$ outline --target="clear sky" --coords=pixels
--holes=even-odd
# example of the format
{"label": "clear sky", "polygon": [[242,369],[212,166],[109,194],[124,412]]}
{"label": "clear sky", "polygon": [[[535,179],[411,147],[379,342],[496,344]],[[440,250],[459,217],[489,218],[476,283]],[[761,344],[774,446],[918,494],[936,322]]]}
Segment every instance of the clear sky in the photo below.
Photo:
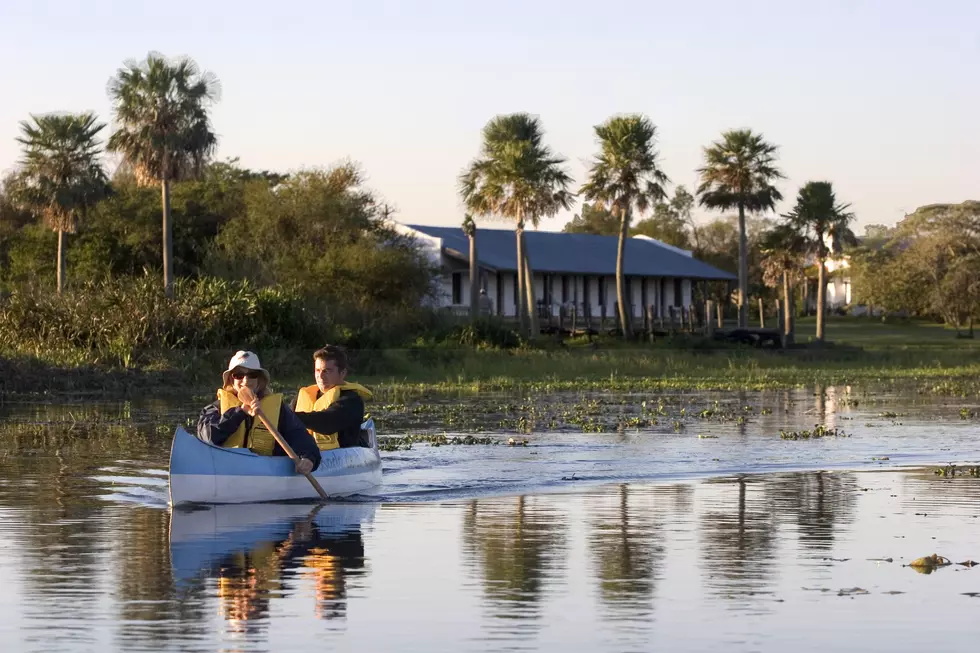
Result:
{"label": "clear sky", "polygon": [[[478,153],[481,127],[495,114],[525,110],[541,117],[549,144],[567,159],[578,184],[595,149],[592,127],[615,113],[642,112],[658,126],[663,167],[674,182],[694,187],[702,149],[726,129],[750,127],[780,146],[785,212],[801,183],[827,178],[858,215],[858,225],[893,222],[919,205],[980,198],[980,0],[794,0],[636,1],[465,0],[425,1],[329,0],[116,2],[108,0],[0,0],[0,172],[16,165],[18,122],[32,113],[92,110],[111,120],[105,85],[123,61],[157,51],[169,56],[188,55],[221,79],[222,98],[212,114],[222,157],[239,157],[245,166],[276,170],[328,165],[346,157],[362,163],[372,188],[397,207],[399,221],[457,225],[463,217],[455,186],[458,173]],[[559,229],[571,214],[543,222],[545,229]]]}

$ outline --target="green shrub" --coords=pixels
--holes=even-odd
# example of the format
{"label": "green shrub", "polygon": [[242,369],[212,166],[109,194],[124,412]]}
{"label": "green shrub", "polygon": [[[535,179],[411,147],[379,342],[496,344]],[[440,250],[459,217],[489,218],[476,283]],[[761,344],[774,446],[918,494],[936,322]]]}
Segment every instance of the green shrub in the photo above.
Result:
{"label": "green shrub", "polygon": [[523,338],[511,327],[496,319],[481,319],[475,322],[455,325],[442,339],[443,344],[481,349],[511,349],[520,347],[525,344]]}
{"label": "green shrub", "polygon": [[129,365],[148,352],[171,349],[215,349],[245,347],[256,349],[296,347],[315,348],[338,337],[323,318],[324,312],[293,291],[277,287],[257,288],[248,283],[205,278],[196,280],[180,279],[176,282],[172,301],[164,296],[157,277],[152,276],[78,284],[60,296],[43,287],[19,286],[0,301],[0,350],[20,353],[85,352],[93,356],[93,361]]}

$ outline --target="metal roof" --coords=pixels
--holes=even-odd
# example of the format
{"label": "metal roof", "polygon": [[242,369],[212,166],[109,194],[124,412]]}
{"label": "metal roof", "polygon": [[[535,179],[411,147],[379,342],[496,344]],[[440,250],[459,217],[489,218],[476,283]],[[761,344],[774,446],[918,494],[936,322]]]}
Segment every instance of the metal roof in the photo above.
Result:
{"label": "metal roof", "polygon": [[[535,272],[558,274],[615,275],[618,237],[526,230],[525,234],[531,265]],[[631,276],[672,277],[719,280],[737,280],[734,275],[681,253],[676,249],[651,239],[628,237],[625,249],[625,274]],[[477,247],[479,263],[498,270],[516,271],[516,238],[513,230],[479,228],[477,232]],[[418,225],[403,225],[426,235],[441,239],[444,247],[468,261],[469,242],[461,227]]]}

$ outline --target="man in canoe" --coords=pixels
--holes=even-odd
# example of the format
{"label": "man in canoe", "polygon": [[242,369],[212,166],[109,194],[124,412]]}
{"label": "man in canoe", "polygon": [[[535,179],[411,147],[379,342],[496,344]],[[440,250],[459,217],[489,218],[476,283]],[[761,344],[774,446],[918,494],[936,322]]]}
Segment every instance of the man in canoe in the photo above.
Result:
{"label": "man in canoe", "polygon": [[[217,400],[203,409],[197,425],[197,436],[202,440],[218,446],[233,448],[247,448],[259,455],[287,455],[273,436],[255,416],[259,408],[271,424],[277,424],[278,431],[298,456],[295,466],[298,474],[308,474],[318,467],[321,457],[316,442],[288,405],[284,405],[282,394],[271,392],[269,373],[262,367],[256,354],[248,351],[238,351],[230,361],[227,369],[222,375],[223,387],[217,391]],[[243,404],[237,396],[242,387],[247,387],[255,396],[252,402]]]}
{"label": "man in canoe", "polygon": [[346,381],[348,362],[345,350],[339,346],[328,345],[313,353],[315,384],[300,389],[295,405],[296,415],[315,439],[320,450],[370,445],[362,435],[361,426],[365,416],[365,400],[372,398],[372,393],[362,385]]}

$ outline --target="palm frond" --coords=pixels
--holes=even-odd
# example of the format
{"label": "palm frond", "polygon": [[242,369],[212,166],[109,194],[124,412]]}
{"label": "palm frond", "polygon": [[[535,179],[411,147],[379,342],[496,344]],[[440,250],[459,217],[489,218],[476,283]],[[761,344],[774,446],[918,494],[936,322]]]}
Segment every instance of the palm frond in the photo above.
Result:
{"label": "palm frond", "polygon": [[573,179],[564,168],[565,159],[553,153],[543,142],[543,132],[537,118],[524,113],[496,116],[484,127],[481,157],[473,161],[458,177],[458,189],[467,209],[473,213],[487,218],[513,221],[519,225],[527,223],[537,226],[541,218],[553,216],[560,210],[570,208],[574,196],[567,190]]}
{"label": "palm frond", "polygon": [[721,140],[704,149],[705,165],[697,170],[701,180],[696,192],[700,206],[712,209],[729,210],[742,206],[746,211],[757,213],[772,210],[783,197],[773,183],[785,177],[776,166],[778,147],[765,141],[762,134],[756,134],[749,130],[733,130],[724,133]]}
{"label": "palm frond", "polygon": [[21,121],[21,135],[15,139],[24,147],[16,199],[20,205],[42,219],[53,229],[73,233],[76,228],[78,216],[108,192],[108,178],[99,160],[102,149],[97,137],[106,124],[98,122],[94,112],[78,114],[53,114],[31,117],[31,121]]}
{"label": "palm frond", "polygon": [[599,154],[595,157],[587,180],[580,191],[584,198],[606,208],[614,215],[620,217],[627,215],[634,209],[638,214],[643,214],[652,206],[666,197],[665,186],[671,182],[659,165],[655,144],[656,138],[656,126],[646,117],[638,114],[614,117],[595,127],[595,133],[600,146]]}
{"label": "palm frond", "polygon": [[838,202],[831,181],[812,181],[805,184],[799,191],[796,204],[792,210],[783,216],[794,229],[805,237],[811,250],[822,259],[827,257],[831,252],[840,253],[845,244],[852,244],[857,241],[850,226],[856,216],[849,211],[850,205]]}
{"label": "palm frond", "polygon": [[136,180],[146,182],[162,178],[179,179],[197,177],[216,150],[217,138],[212,129],[208,112],[209,107],[220,98],[220,85],[214,74],[200,71],[193,59],[182,58],[171,61],[156,53],[150,53],[144,62],[128,61],[108,83],[108,93],[113,103],[116,129],[108,141],[108,150],[120,153],[136,173]]}

